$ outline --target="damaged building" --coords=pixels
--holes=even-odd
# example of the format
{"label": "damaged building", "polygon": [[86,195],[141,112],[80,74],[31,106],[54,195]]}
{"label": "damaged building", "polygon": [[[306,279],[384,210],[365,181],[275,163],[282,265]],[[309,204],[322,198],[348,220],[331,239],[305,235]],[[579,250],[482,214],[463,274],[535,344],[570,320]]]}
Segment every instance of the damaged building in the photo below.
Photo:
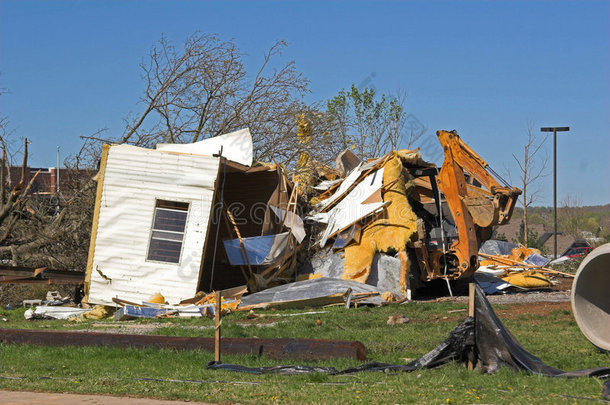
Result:
{"label": "damaged building", "polygon": [[[275,164],[252,164],[252,136],[246,129],[191,144],[160,144],[154,150],[127,145],[105,145],[102,157],[85,285],[86,302],[113,305],[113,300],[140,302],[159,292],[171,304],[193,297],[199,291],[220,290],[247,284],[250,292],[264,289],[281,275],[290,273],[298,267],[300,273],[356,281],[373,285],[391,300],[409,297],[413,282],[441,279],[448,281],[472,276],[478,267],[478,249],[490,237],[493,227],[509,221],[520,190],[505,183],[455,132],[438,131],[437,135],[446,154],[442,167],[423,161],[418,150],[399,150],[364,162],[348,150],[338,157],[334,169],[342,178],[327,179],[312,187],[319,193],[310,201],[312,209],[307,219],[310,236],[306,241],[305,224],[297,213],[298,186],[291,183],[282,168]],[[303,261],[297,267],[297,253],[303,242],[308,248]]]}
{"label": "damaged building", "polygon": [[424,161],[418,151],[398,150],[376,159],[361,161],[349,151],[338,157],[336,167],[344,172],[345,177],[337,181],[325,181],[316,187],[323,192],[312,200],[313,210],[308,219],[318,222],[323,228],[317,239],[320,249],[300,271],[320,274],[326,277],[339,277],[377,286],[380,290],[404,297],[410,294],[410,281],[415,283],[444,279],[450,289],[449,281],[472,276],[478,267],[478,250],[482,243],[490,238],[494,226],[508,222],[521,191],[511,186],[493,171],[486,162],[463,142],[456,131],[436,131],[445,154],[442,168]]}
{"label": "damaged building", "polygon": [[295,213],[296,199],[294,188],[279,165],[258,164],[253,166],[252,139],[248,128],[191,144],[159,144],[154,150],[127,145],[105,145],[98,175],[98,185],[85,283],[85,302],[115,306],[113,299],[140,302],[157,293],[161,293],[169,303],[176,303],[194,296],[199,291],[211,291],[245,284],[253,279],[261,284],[295,264],[294,250],[303,238],[302,222]]}

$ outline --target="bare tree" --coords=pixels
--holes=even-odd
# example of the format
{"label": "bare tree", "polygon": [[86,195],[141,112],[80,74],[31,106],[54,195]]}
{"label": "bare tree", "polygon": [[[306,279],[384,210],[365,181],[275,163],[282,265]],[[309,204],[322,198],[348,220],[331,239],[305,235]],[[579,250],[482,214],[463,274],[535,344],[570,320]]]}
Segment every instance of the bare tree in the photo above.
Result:
{"label": "bare tree", "polygon": [[188,143],[215,136],[248,126],[253,135],[256,158],[260,160],[275,160],[283,163],[294,157],[293,147],[296,142],[297,115],[303,110],[302,98],[308,91],[308,81],[296,69],[294,62],[278,63],[281,52],[286,45],[284,41],[278,41],[264,54],[262,62],[254,74],[250,76],[244,66],[241,54],[233,41],[221,41],[216,35],[196,34],[186,39],[183,48],[178,49],[163,36],[153,48],[146,62],[141,65],[146,87],[142,100],[145,109],[136,116],[128,119],[125,131],[119,141],[150,147],[159,142]]}
{"label": "bare tree", "polygon": [[527,141],[523,148],[523,155],[521,159],[514,154],[513,157],[519,168],[519,174],[520,184],[523,192],[520,198],[520,201],[523,207],[523,244],[528,247],[529,241],[528,216],[527,210],[539,198],[541,190],[535,183],[542,177],[546,175],[546,170],[548,163],[548,156],[541,155],[542,147],[547,140],[548,134],[543,138],[537,138],[533,133],[533,123],[528,123],[527,130],[528,136]]}
{"label": "bare tree", "polygon": [[63,176],[65,186],[61,194],[35,194],[33,186],[41,170],[31,175],[28,165],[28,142],[25,138],[19,180],[16,184],[11,185],[11,164],[5,144],[3,141],[0,177],[0,259],[9,261],[12,265],[31,266],[50,266],[71,269],[83,269],[86,262],[95,183],[92,179],[93,171],[78,172],[76,177],[71,179],[72,173]]}

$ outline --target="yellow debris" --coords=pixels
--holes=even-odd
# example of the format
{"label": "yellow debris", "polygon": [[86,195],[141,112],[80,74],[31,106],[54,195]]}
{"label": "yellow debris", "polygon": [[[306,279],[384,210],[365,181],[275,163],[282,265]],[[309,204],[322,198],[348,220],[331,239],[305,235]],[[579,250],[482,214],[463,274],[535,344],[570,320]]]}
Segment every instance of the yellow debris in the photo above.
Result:
{"label": "yellow debris", "polygon": [[317,197],[315,196],[311,198],[309,202],[311,206],[316,205],[322,201]]}
{"label": "yellow debris", "polygon": [[519,245],[519,246],[511,250],[511,255],[508,257],[513,260],[522,261],[526,258],[533,253],[539,254],[541,253],[538,249],[530,248],[526,247],[522,245]]}
{"label": "yellow debris", "polygon": [[305,168],[307,165],[309,161],[310,157],[308,153],[306,152],[302,152],[299,156],[297,162],[297,167],[300,168]]}
{"label": "yellow debris", "polygon": [[161,304],[166,304],[164,296],[160,293],[158,292],[151,296],[148,300],[148,302],[152,303]]}
{"label": "yellow debris", "polygon": [[[510,255],[498,255],[499,258],[504,258],[509,259],[514,261],[523,262],[527,257],[533,253],[540,254],[542,253],[539,250],[534,248],[530,248],[520,245],[517,247],[512,249]],[[504,263],[496,261],[493,259],[486,259],[480,261],[480,265],[485,266],[492,265],[500,263],[502,264]]]}
{"label": "yellow debris", "polygon": [[390,303],[399,301],[399,299],[396,295],[389,291],[387,291],[381,294],[381,298],[385,301]]}
{"label": "yellow debris", "polygon": [[302,113],[297,115],[297,121],[298,125],[297,132],[297,138],[300,143],[307,146],[311,144],[312,138],[312,131],[313,133],[311,122],[312,121],[308,120],[304,113]]}
{"label": "yellow debris", "polygon": [[102,305],[95,305],[91,310],[82,314],[78,316],[72,316],[68,318],[68,321],[73,322],[83,322],[87,319],[99,320],[104,318],[108,316],[109,312],[107,308]]}
{"label": "yellow debris", "polygon": [[[363,283],[368,279],[374,255],[378,252],[398,251],[401,262],[400,284],[402,291],[406,293],[406,285],[408,270],[408,258],[406,252],[406,245],[417,232],[416,222],[418,218],[413,211],[407,199],[407,183],[400,157],[396,154],[384,164],[383,188],[382,197],[384,202],[391,202],[385,212],[385,216],[366,225],[363,229],[360,244],[349,246],[345,249],[345,263],[342,278]],[[409,187],[413,184],[409,183]]]}
{"label": "yellow debris", "polygon": [[526,271],[510,273],[506,276],[500,278],[504,281],[519,287],[526,288],[537,288],[548,287],[552,285],[551,280],[546,276],[540,273],[533,270],[529,270],[531,271]]}
{"label": "yellow debris", "polygon": [[[223,315],[235,311],[240,302],[241,294],[239,296],[231,297],[221,297],[221,314]],[[203,296],[200,300],[195,303],[195,305],[214,304],[216,303],[216,292],[212,292]],[[204,316],[213,317],[212,311],[206,311],[209,313],[203,313]],[[230,300],[233,302],[225,302]]]}
{"label": "yellow debris", "polygon": [[105,306],[99,305],[95,305],[91,311],[82,314],[81,317],[87,319],[93,319],[97,320],[102,319],[108,316],[109,315],[107,310]]}

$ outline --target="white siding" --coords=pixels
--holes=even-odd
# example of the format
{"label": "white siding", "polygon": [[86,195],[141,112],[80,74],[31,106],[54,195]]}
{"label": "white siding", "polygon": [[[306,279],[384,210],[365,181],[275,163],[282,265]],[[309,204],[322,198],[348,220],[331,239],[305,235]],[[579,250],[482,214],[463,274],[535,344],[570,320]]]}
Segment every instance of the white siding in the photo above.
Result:
{"label": "white siding", "polygon": [[[125,145],[110,146],[103,182],[103,186],[89,291],[89,302],[112,305],[112,297],[138,302],[145,300],[158,291],[172,304],[195,295],[214,191],[214,185],[218,171],[219,159],[211,156],[200,156],[171,153]],[[175,264],[146,261],[146,259],[156,199],[190,202],[180,264]]]}

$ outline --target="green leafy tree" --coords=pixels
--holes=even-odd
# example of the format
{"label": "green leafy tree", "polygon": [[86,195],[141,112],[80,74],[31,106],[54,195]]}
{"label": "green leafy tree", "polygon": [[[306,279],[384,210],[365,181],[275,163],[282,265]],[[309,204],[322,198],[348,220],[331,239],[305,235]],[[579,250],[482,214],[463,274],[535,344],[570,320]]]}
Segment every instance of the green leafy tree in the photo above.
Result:
{"label": "green leafy tree", "polygon": [[327,101],[326,116],[328,123],[328,128],[337,150],[350,149],[362,158],[367,158],[379,156],[399,147],[404,137],[405,116],[404,102],[406,98],[404,92],[394,96],[384,94],[378,95],[374,89],[368,88],[360,90],[352,83],[351,89],[347,91],[343,89],[334,97]]}

